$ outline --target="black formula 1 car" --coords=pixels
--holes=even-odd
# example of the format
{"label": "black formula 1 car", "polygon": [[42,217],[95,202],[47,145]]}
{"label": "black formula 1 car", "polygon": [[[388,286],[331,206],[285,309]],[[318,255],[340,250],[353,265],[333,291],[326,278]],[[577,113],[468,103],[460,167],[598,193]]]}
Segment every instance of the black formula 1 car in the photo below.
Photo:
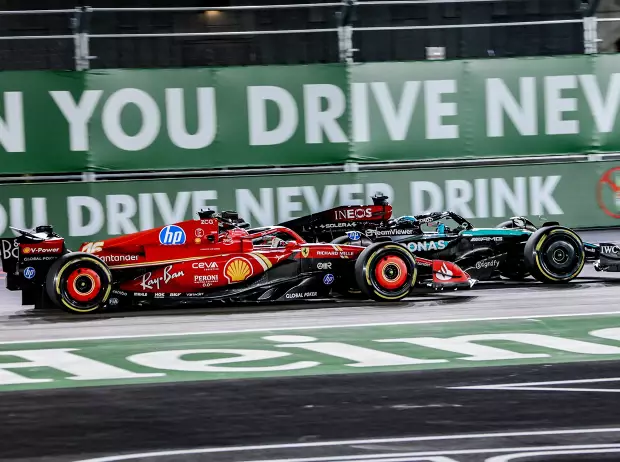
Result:
{"label": "black formula 1 car", "polygon": [[587,261],[593,262],[596,271],[620,271],[620,247],[614,244],[596,244],[584,243],[574,231],[555,222],[546,222],[539,228],[525,217],[514,217],[493,228],[478,228],[458,214],[448,211],[392,219],[392,208],[386,196],[378,194],[372,198],[374,205],[358,206],[341,206],[280,224],[295,231],[308,241],[368,246],[375,242],[390,241],[404,245],[413,253],[422,257],[442,259],[456,263],[476,280],[491,280],[503,277],[514,280],[522,280],[529,275],[544,283],[556,283],[570,281],[579,275]]}
{"label": "black formula 1 car", "polygon": [[360,293],[366,298],[382,301],[398,301],[405,297],[417,286],[433,287],[470,288],[475,282],[454,263],[414,257],[404,246],[394,243],[378,243],[368,247],[363,246],[308,243],[289,228],[274,226],[248,231],[249,225],[234,212],[201,211],[198,218],[96,242],[84,242],[77,252],[67,249],[64,239],[53,231],[52,226],[42,226],[30,231],[14,229],[19,237],[0,240],[0,255],[8,289],[22,292],[22,304],[38,307],[56,307],[72,313],[92,313],[114,305],[163,305],[178,306],[216,301],[225,302],[269,302],[316,299]]}

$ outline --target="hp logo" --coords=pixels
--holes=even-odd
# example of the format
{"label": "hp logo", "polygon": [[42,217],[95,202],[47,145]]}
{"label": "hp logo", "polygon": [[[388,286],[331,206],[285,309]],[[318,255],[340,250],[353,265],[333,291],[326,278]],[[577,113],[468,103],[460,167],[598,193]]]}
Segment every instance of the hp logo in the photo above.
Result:
{"label": "hp logo", "polygon": [[186,235],[183,229],[178,226],[174,225],[168,225],[163,228],[160,232],[159,237],[159,242],[163,245],[183,245],[186,241]]}
{"label": "hp logo", "polygon": [[23,274],[26,279],[30,279],[29,280],[34,278],[36,273],[35,269],[32,267],[28,267],[24,269],[24,273]]}
{"label": "hp logo", "polygon": [[326,274],[323,279],[323,283],[326,285],[330,285],[334,282],[334,278],[333,274]]}
{"label": "hp logo", "polygon": [[357,241],[361,239],[361,233],[358,231],[347,231],[346,233],[348,237],[351,241]]}

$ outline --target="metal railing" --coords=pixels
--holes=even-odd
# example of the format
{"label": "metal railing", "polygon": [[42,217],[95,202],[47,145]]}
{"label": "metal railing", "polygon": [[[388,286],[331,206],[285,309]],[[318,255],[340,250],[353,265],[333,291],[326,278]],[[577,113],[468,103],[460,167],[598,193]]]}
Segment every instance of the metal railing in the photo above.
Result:
{"label": "metal railing", "polygon": [[[530,21],[458,24],[365,26],[356,27],[352,18],[354,10],[359,7],[451,4],[508,2],[517,0],[400,0],[372,1],[343,0],[339,2],[211,7],[173,7],[145,8],[141,7],[109,8],[78,7],[71,9],[1,11],[0,15],[43,15],[64,14],[69,17],[71,34],[0,36],[0,40],[74,40],[74,68],[79,71],[89,70],[92,59],[97,58],[90,54],[90,40],[135,38],[182,37],[227,37],[295,34],[336,34],[340,61],[344,63],[353,63],[356,50],[353,44],[354,32],[367,32],[442,29],[493,28],[570,24],[583,24],[584,53],[597,53],[598,43],[596,9],[599,0],[594,0],[582,12],[582,17],[578,19],[565,19]],[[137,33],[90,33],[90,24],[93,14],[128,12],[168,13],[172,12],[250,11],[316,9],[335,9],[335,27],[303,29],[191,32]],[[263,174],[265,170],[258,168],[244,168],[201,171],[96,173],[89,172],[81,174],[31,176],[26,179],[33,181],[78,181],[111,180],[123,178],[183,177],[213,175],[254,175]],[[305,166],[274,169],[283,173],[302,172],[322,172],[389,169],[410,167],[431,168],[428,160],[400,163],[348,164],[337,166]],[[563,156],[534,156],[518,159],[520,163],[552,162],[572,160],[583,161],[620,159],[620,153],[601,154],[595,160],[586,154],[574,154]],[[503,157],[492,159],[473,159],[454,161],[432,161],[432,166],[503,165],[514,163],[515,159]],[[0,177],[3,182],[24,182],[25,176]],[[620,18],[601,18],[597,21],[620,21]]]}
{"label": "metal railing", "polygon": [[[275,35],[336,33],[340,60],[349,63],[354,62],[354,53],[359,50],[353,47],[354,32],[398,31],[511,27],[571,24],[582,23],[584,47],[585,53],[596,53],[598,41],[595,11],[598,0],[594,0],[590,7],[583,10],[583,17],[579,19],[566,19],[510,22],[458,24],[414,25],[395,25],[364,27],[355,27],[351,18],[353,10],[359,7],[384,6],[396,5],[400,6],[450,4],[494,3],[515,1],[519,0],[397,0],[375,1],[344,0],[340,2],[286,4],[209,7],[120,7],[106,8],[78,7],[71,9],[0,11],[0,15],[39,15],[62,14],[72,15],[70,28],[73,34],[44,35],[0,36],[0,40],[29,40],[74,39],[74,66],[76,70],[86,70],[90,68],[90,61],[97,57],[90,55],[90,41],[94,39],[158,38],[165,37],[239,37]],[[89,25],[92,15],[102,13],[137,12],[159,13],[180,12],[200,12],[251,11],[317,9],[338,9],[336,26],[327,28],[227,31],[197,32],[115,33],[91,33]],[[620,21],[620,18],[605,18],[598,21]]]}

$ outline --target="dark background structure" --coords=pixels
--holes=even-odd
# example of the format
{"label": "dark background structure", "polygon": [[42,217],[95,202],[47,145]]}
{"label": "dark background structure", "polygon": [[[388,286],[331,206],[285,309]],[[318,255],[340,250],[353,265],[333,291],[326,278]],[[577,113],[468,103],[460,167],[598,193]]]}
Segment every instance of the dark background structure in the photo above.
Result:
{"label": "dark background structure", "polygon": [[[328,63],[339,61],[337,32],[211,37],[90,38],[91,68],[131,68]],[[426,47],[445,47],[447,59],[555,55],[583,53],[583,26],[579,23],[500,27],[412,30],[360,31],[354,32],[355,62],[426,59]],[[90,34],[130,33],[217,32],[336,28],[338,8],[300,8],[241,11],[179,12],[93,12],[87,28]],[[420,26],[579,19],[583,17],[582,0],[499,0],[492,2],[404,5],[357,6],[353,17],[354,27],[393,26]],[[72,38],[36,40],[0,40],[0,69],[74,69],[74,44]],[[5,0],[0,2],[0,10],[47,9],[64,9],[78,6],[105,7],[141,7],[147,9],[166,6],[189,7],[217,7],[258,4],[250,1],[234,0],[205,1],[195,0],[84,0]],[[72,34],[70,14],[36,15],[0,15],[0,36]],[[289,0],[270,0],[263,4],[296,3]]]}

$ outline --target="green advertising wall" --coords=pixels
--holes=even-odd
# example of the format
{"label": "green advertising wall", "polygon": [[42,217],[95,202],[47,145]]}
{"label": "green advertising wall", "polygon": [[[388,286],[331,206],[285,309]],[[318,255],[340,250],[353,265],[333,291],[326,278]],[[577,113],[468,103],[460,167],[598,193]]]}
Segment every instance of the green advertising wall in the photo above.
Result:
{"label": "green advertising wall", "polygon": [[0,174],[81,172],[90,171],[197,169],[222,167],[327,164],[341,164],[345,162],[396,161],[619,151],[620,55],[589,55],[583,56],[448,61],[291,66],[128,70],[2,72],[0,76]]}
{"label": "green advertising wall", "polygon": [[277,175],[246,177],[127,181],[0,185],[0,235],[6,237],[11,235],[8,225],[30,228],[35,225],[49,223],[75,247],[81,242],[99,239],[196,217],[196,211],[205,206],[221,210],[236,210],[254,226],[268,225],[343,204],[370,203],[370,196],[377,192],[383,192],[390,196],[396,216],[449,209],[468,217],[478,226],[494,226],[510,216],[524,215],[539,223],[539,216],[574,227],[616,226],[620,224],[620,176],[620,162],[585,162],[577,163],[520,166],[476,167],[465,169],[413,170],[355,173]]}

